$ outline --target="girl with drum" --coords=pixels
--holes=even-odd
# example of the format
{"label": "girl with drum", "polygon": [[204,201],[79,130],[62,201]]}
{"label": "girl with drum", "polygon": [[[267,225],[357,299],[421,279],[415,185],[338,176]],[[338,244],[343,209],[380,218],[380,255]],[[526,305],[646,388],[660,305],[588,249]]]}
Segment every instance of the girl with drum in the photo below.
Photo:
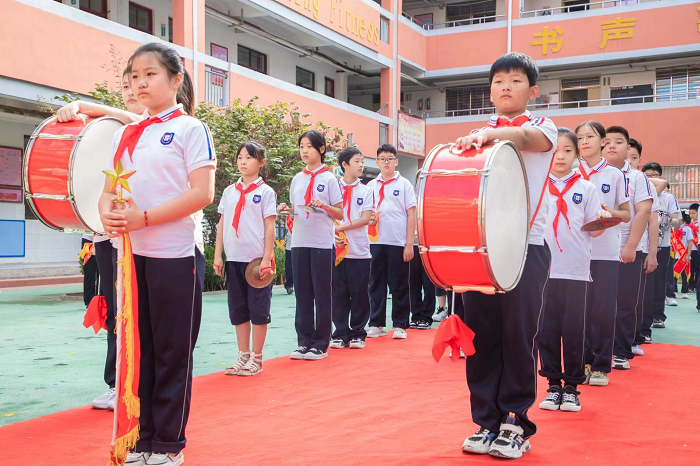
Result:
{"label": "girl with drum", "polygon": [[[115,397],[116,367],[116,335],[115,331],[116,299],[116,249],[113,248],[108,236],[96,234],[93,239],[95,247],[95,255],[97,262],[101,291],[104,295],[108,309],[106,322],[107,328],[107,340],[108,346],[104,372],[104,379],[109,388],[106,392],[93,400],[90,405],[96,409],[114,409]],[[57,111],[56,115],[59,122],[68,122],[76,120],[82,115],[95,117],[110,116],[117,118],[127,124],[141,120],[145,109],[136,99],[131,89],[128,77],[128,68],[123,71],[121,92],[122,100],[128,111],[122,110],[99,104],[79,100],[69,103]]]}
{"label": "girl with drum", "polygon": [[[608,229],[600,236],[592,240],[591,273],[592,281],[587,291],[587,303],[585,369],[587,380],[583,383],[595,386],[608,386],[608,375],[611,371],[612,363],[618,290],[618,274],[620,265],[621,229],[619,225]],[[595,185],[603,205],[613,216],[622,218],[622,222],[629,222],[631,217],[625,177],[621,170],[608,164],[607,160],[602,156],[602,150],[607,142],[605,129],[602,124],[596,121],[587,121],[577,126],[576,131],[581,158],[579,169],[581,176]]]}
{"label": "girl with drum", "polygon": [[298,141],[301,158],[307,166],[292,179],[289,196],[290,204],[281,203],[277,209],[294,215],[292,257],[296,302],[295,324],[298,340],[298,348],[290,354],[290,358],[296,360],[318,360],[326,358],[332,331],[332,282],[335,257],[334,225],[333,220],[343,221],[343,197],[338,180],[324,163],[326,155],[326,140],[323,134],[313,129],[302,134]]}
{"label": "girl with drum", "polygon": [[[139,397],[140,401],[140,432],[135,451],[127,456],[126,464],[134,466],[163,464],[180,465],[185,461],[181,451],[186,445],[185,431],[190,407],[193,363],[192,355],[199,331],[205,262],[200,242],[202,209],[213,201],[216,162],[212,140],[207,126],[192,116],[194,97],[190,79],[176,51],[157,42],[140,46],[129,60],[131,88],[147,111],[142,122],[125,126],[116,133],[113,143],[115,163],[120,160],[125,170],[134,170],[135,174],[129,178],[131,193],[128,210],[114,210],[110,179],[106,179],[104,192],[100,200],[100,213],[104,229],[112,238],[129,231],[133,247],[139,298],[139,326],[141,349]],[[108,169],[114,169],[111,160]]]}
{"label": "girl with drum", "polygon": [[[539,348],[541,367],[539,375],[548,378],[549,386],[547,397],[538,405],[542,410],[581,411],[577,388],[586,379],[583,360],[585,332],[586,293],[590,278],[591,238],[600,236],[605,230],[582,231],[583,226],[598,219],[611,217],[610,213],[601,209],[601,201],[596,188],[592,183],[583,179],[578,171],[572,170],[572,165],[579,156],[576,135],[567,128],[559,128],[557,147],[549,177],[547,201],[549,205],[546,235],[552,257],[545,308],[540,320],[540,335]],[[564,371],[561,364],[563,352]]]}

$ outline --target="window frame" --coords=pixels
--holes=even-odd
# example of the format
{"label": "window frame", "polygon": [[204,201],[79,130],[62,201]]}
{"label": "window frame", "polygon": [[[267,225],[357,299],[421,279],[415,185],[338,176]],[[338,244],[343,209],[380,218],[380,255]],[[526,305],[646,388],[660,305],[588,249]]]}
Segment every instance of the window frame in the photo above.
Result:
{"label": "window frame", "polygon": [[[108,1],[106,0],[102,0],[102,2],[104,13],[101,13],[97,11],[90,8],[89,6],[85,8],[80,4],[80,0],[78,0],[79,8],[80,10],[103,18],[108,19]],[[90,4],[90,0],[88,0],[88,5]]]}
{"label": "window frame", "polygon": [[[324,95],[329,96],[327,97],[335,98],[335,80],[333,79],[328,77],[324,77]],[[330,95],[328,92],[328,86],[329,82],[332,88],[332,92]]]}
{"label": "window frame", "polygon": [[[246,46],[241,44],[237,44],[237,59],[236,63],[240,66],[242,66],[248,69],[267,75],[269,70],[268,61],[268,55]],[[263,72],[251,66],[250,65],[251,52],[254,52],[264,57],[263,62]],[[248,51],[249,59],[249,64],[241,64],[239,61],[239,56],[242,48]]]}
{"label": "window frame", "polygon": [[[131,1],[129,1],[129,27],[136,30],[153,35],[154,15],[152,9]],[[144,30],[138,26],[138,10],[142,10],[147,12],[149,16],[149,30]],[[131,16],[130,14],[132,6],[137,10],[136,20],[136,24],[134,25],[131,24]]]}
{"label": "window frame", "polygon": [[[305,89],[313,91],[316,91],[316,80],[315,73],[302,67],[296,66],[296,71],[295,76],[298,79],[295,79],[296,85]],[[298,78],[296,74],[300,70],[304,72],[310,73],[312,80],[311,87],[309,87],[299,84],[299,82]]]}

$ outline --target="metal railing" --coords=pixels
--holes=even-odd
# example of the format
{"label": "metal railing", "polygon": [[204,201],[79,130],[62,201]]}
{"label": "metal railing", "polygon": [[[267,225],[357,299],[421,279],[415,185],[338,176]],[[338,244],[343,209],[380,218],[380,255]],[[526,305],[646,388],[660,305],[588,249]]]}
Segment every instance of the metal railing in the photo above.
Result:
{"label": "metal railing", "polygon": [[426,24],[418,20],[403,11],[402,15],[407,19],[425,30],[441,29],[462,26],[466,26],[479,24],[483,24],[505,19],[506,15],[502,14],[500,15],[496,15],[470,18],[466,19],[447,22]]}
{"label": "metal railing", "polygon": [[692,165],[679,165],[663,166],[663,178],[667,180],[671,185],[671,191],[674,195],[679,203],[690,203],[700,201],[700,165],[696,164]]}
{"label": "metal railing", "polygon": [[377,110],[376,113],[382,116],[387,116],[388,114],[388,107],[389,103],[386,103]]}
{"label": "metal railing", "polygon": [[227,105],[227,97],[228,73],[214,68],[206,67],[205,70],[205,101],[222,107]]}
{"label": "metal railing", "polygon": [[[582,4],[545,8],[547,9],[529,10],[521,10],[520,15],[523,18],[530,17],[545,16],[564,13],[572,13],[581,11],[585,11],[602,8],[607,8],[619,6],[635,5],[642,2],[639,0],[604,0],[606,1],[595,2],[586,4]],[[645,0],[648,1],[662,1],[660,0]]]}
{"label": "metal railing", "polygon": [[[685,93],[622,97],[551,103],[536,103],[528,105],[528,109],[535,110],[552,110],[607,106],[614,105],[621,105],[647,103],[694,100],[700,98],[700,93],[696,90],[695,92]],[[449,117],[477,115],[490,115],[495,113],[495,107],[485,107],[481,108],[465,109],[443,111],[411,112],[424,118]]]}

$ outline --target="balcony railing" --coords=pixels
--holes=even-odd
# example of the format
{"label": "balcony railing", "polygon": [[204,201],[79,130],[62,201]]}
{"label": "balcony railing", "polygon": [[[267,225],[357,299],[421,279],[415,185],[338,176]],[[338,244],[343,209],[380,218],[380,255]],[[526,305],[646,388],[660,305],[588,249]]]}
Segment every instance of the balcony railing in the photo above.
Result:
{"label": "balcony railing", "polygon": [[[568,5],[569,6],[552,7],[544,9],[521,11],[520,15],[522,18],[553,15],[553,14],[570,13],[590,10],[602,8],[607,8],[620,6],[635,5],[642,2],[639,0],[604,0],[606,1],[595,2],[586,4]],[[645,0],[648,1],[662,1],[660,0]]]}
{"label": "balcony railing", "polygon": [[670,182],[671,186],[671,191],[680,203],[687,203],[698,202],[700,199],[700,165],[679,165],[663,166],[663,178]]}
{"label": "balcony railing", "polygon": [[228,73],[214,68],[207,67],[205,70],[205,101],[222,107],[228,105]]}
{"label": "balcony railing", "polygon": [[[597,99],[577,101],[571,101],[552,103],[543,103],[529,104],[527,109],[536,110],[554,110],[593,107],[601,107],[605,106],[661,102],[678,101],[695,100],[700,98],[700,93],[696,92],[671,94],[664,94],[640,96],[632,96],[602,99]],[[478,108],[443,111],[434,111],[418,112],[410,110],[405,112],[426,118],[450,117],[480,115],[490,115],[495,113],[495,107]]]}
{"label": "balcony railing", "polygon": [[483,24],[500,20],[505,20],[506,15],[496,15],[470,18],[466,19],[447,22],[426,24],[418,20],[403,11],[402,15],[410,21],[426,30],[440,29],[447,28],[480,24]]}

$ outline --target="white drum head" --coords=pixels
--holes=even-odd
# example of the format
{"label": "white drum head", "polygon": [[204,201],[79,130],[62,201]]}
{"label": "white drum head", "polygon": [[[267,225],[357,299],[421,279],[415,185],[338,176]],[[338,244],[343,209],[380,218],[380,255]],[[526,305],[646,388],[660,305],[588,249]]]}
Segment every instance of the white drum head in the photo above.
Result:
{"label": "white drum head", "polygon": [[527,251],[529,227],[529,203],[526,174],[519,155],[510,143],[502,143],[496,145],[490,156],[490,169],[482,196],[483,201],[481,216],[485,244],[488,252],[488,259],[495,283],[504,291],[508,291],[515,287],[521,276]]}
{"label": "white drum head", "polygon": [[98,207],[98,202],[104,188],[105,178],[104,172],[112,155],[112,142],[114,134],[124,125],[119,120],[112,118],[101,118],[88,124],[82,135],[82,139],[78,144],[73,155],[71,176],[71,180],[76,209],[85,224],[94,232],[103,234],[103,228],[100,219]]}

